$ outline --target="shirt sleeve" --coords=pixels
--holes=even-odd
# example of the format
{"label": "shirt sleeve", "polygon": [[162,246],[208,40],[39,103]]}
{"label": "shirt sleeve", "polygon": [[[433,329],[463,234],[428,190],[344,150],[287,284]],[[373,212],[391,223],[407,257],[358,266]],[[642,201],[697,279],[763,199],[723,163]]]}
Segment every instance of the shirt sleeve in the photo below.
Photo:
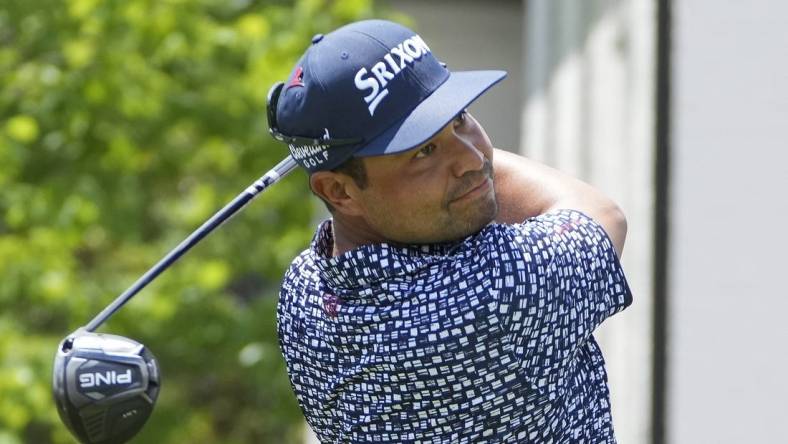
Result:
{"label": "shirt sleeve", "polygon": [[517,284],[506,298],[509,306],[507,321],[515,356],[526,373],[532,377],[537,386],[546,384],[549,375],[564,367],[595,330],[605,319],[631,305],[632,296],[621,266],[611,241],[602,227],[588,216],[573,210],[561,210],[536,217],[514,226],[514,255]]}

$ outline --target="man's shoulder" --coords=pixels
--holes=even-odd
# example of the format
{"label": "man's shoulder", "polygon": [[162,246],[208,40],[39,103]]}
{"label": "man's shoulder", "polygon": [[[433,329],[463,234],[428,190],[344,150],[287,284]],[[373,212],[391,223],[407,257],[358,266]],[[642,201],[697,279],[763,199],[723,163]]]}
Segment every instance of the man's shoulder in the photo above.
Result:
{"label": "man's shoulder", "polygon": [[556,209],[514,224],[504,224],[498,223],[489,225],[489,235],[499,235],[514,236],[518,238],[541,238],[546,236],[559,235],[569,232],[577,232],[581,235],[598,235],[598,231],[602,229],[600,225],[590,217],[579,211],[571,209]]}
{"label": "man's shoulder", "polygon": [[[594,220],[580,211],[569,209],[558,209],[530,218],[518,223],[494,223],[489,225],[472,238],[472,241],[493,252],[496,257],[508,257],[512,259],[519,259],[523,258],[527,261],[535,255],[552,257],[558,251],[577,248],[581,245],[597,245],[602,246],[598,253],[603,253],[608,245],[612,248],[612,244],[607,237],[603,228]],[[513,251],[518,252],[514,256],[501,254]]]}

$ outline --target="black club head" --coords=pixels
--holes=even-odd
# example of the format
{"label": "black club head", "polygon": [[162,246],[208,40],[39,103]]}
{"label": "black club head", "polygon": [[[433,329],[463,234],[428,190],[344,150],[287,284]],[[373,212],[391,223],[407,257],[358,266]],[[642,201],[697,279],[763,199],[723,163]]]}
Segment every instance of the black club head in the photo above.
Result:
{"label": "black club head", "polygon": [[79,441],[85,444],[118,444],[125,443],[138,433],[150,415],[156,402],[161,382],[158,364],[151,352],[143,345],[130,339],[116,335],[100,334],[77,330],[61,342],[55,357],[53,379],[53,393],[61,419]]}

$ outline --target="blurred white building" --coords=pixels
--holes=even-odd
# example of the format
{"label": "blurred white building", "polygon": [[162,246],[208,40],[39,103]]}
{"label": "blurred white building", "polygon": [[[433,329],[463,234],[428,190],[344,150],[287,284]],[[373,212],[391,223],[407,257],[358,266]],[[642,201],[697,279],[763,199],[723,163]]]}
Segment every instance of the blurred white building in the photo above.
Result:
{"label": "blurred white building", "polygon": [[777,0],[732,1],[728,0],[454,0],[434,1],[400,0],[387,3],[415,20],[410,24],[452,69],[502,68],[510,72],[507,80],[483,96],[470,110],[481,120],[496,146],[522,153],[585,179],[614,197],[626,211],[630,228],[623,260],[636,301],[629,309],[609,320],[597,333],[608,364],[616,435],[621,444],[787,443],[788,395],[788,280],[788,227],[788,82],[788,2]]}
{"label": "blurred white building", "polygon": [[616,197],[629,215],[630,229],[624,260],[637,300],[629,311],[605,325],[599,335],[608,358],[616,426],[621,443],[788,443],[783,421],[788,420],[786,367],[788,363],[788,289],[783,282],[788,235],[780,222],[788,217],[788,59],[788,3],[779,0],[744,2],[701,0],[531,0],[526,2],[525,100],[523,105],[522,152],[577,174]]}

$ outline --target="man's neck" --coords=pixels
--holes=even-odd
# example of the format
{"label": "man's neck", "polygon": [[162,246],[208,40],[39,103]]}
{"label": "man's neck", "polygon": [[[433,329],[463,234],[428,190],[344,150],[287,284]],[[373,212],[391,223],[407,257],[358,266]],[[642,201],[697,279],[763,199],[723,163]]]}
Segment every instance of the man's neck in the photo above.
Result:
{"label": "man's neck", "polygon": [[354,217],[337,217],[336,215],[332,218],[333,240],[333,247],[332,256],[335,257],[363,245],[382,243],[387,242],[384,238],[372,230],[366,222],[362,218]]}

